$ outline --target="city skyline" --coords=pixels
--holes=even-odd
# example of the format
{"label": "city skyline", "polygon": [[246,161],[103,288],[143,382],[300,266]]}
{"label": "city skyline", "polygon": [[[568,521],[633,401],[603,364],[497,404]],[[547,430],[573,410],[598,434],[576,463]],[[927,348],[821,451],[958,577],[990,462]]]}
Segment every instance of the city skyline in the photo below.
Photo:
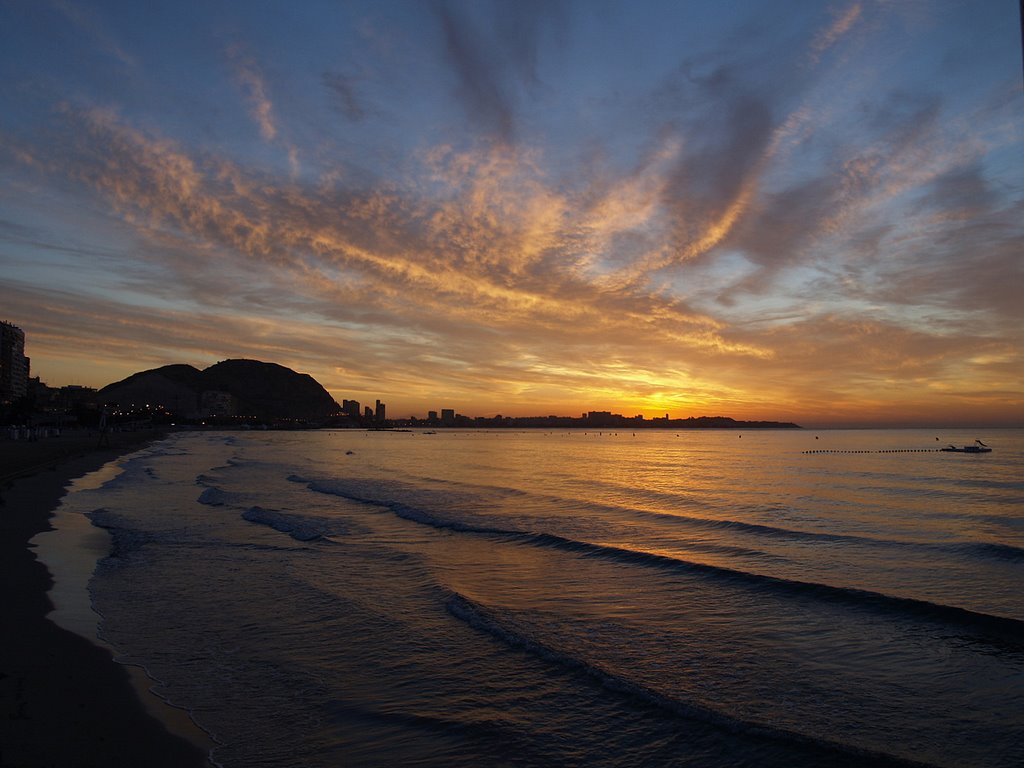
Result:
{"label": "city skyline", "polygon": [[[36,417],[52,418],[81,406],[110,413],[113,406],[115,416],[136,416],[140,413],[176,416],[187,421],[215,417],[255,419],[252,413],[236,413],[237,398],[228,391],[202,387],[193,390],[193,399],[183,408],[183,395],[164,389],[161,394],[149,390],[146,401],[124,399],[124,393],[99,397],[105,389],[63,384],[55,387],[31,375],[28,358],[23,354],[25,340],[23,330],[6,321],[0,320],[3,343],[0,350],[0,405],[17,406],[26,398],[37,411]],[[629,416],[608,411],[587,411],[580,415],[560,414],[506,416],[499,414],[484,416],[459,413],[455,408],[443,408],[397,418],[387,417],[385,403],[378,398],[372,408],[355,400],[345,398],[335,402],[335,412],[327,417],[327,423],[337,424],[337,417],[344,416],[356,424],[377,425],[388,423],[424,423],[434,426],[478,426],[482,423],[517,423],[528,426],[568,426],[568,422],[584,422],[597,427],[646,426],[683,421],[733,421],[727,416],[706,416],[672,419],[669,413],[648,419],[642,414]],[[115,387],[126,384],[144,374],[161,372],[155,369],[137,372],[125,380],[110,383]],[[182,377],[179,369],[164,385]],[[792,423],[769,422],[774,425],[793,427]],[[234,361],[264,365],[262,361]],[[754,422],[738,422],[742,425],[758,424]]]}
{"label": "city skyline", "polygon": [[0,132],[0,317],[24,330],[33,373],[52,385],[104,386],[141,370],[179,362],[202,368],[231,357],[272,361],[315,377],[336,399],[386,403],[391,418],[425,413],[447,403],[476,416],[572,415],[590,411],[798,422],[804,426],[1024,425],[1024,311],[1019,300],[1024,244],[1024,103],[1018,2],[805,2],[780,15],[774,3],[349,2],[288,8],[187,3],[158,7],[70,1],[0,4],[1,99]]}

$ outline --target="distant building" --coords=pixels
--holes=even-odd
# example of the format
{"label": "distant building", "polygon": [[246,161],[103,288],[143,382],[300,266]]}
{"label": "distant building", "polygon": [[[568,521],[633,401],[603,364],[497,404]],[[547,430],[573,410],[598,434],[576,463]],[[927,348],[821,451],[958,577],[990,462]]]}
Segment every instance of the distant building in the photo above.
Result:
{"label": "distant building", "polygon": [[364,406],[364,419],[367,421],[372,421],[374,417],[374,413],[370,406]]}
{"label": "distant building", "polygon": [[[68,413],[72,412],[78,409],[86,409],[95,410],[97,389],[78,385],[68,385],[55,389],[40,385],[50,392],[50,400],[51,406]],[[40,402],[37,398],[37,407]]]}
{"label": "distant building", "polygon": [[428,412],[428,420],[432,422],[438,422],[438,412],[433,410]]}
{"label": "distant building", "polygon": [[224,416],[235,416],[237,412],[236,398],[230,392],[215,390],[204,390],[200,396],[200,407],[201,415],[205,417]]}
{"label": "distant building", "polygon": [[377,422],[384,422],[386,419],[386,405],[378,399],[375,404],[375,412],[374,417]]}
{"label": "distant building", "polygon": [[454,409],[441,409],[441,420],[443,424],[450,424],[454,423],[455,419],[455,413]]}
{"label": "distant building", "polygon": [[30,362],[24,353],[25,336],[21,329],[7,322],[0,321],[0,402],[9,403],[27,396],[28,389]]}
{"label": "distant building", "polygon": [[360,415],[360,402],[353,400],[343,400],[342,405],[342,411],[355,419],[358,419]]}

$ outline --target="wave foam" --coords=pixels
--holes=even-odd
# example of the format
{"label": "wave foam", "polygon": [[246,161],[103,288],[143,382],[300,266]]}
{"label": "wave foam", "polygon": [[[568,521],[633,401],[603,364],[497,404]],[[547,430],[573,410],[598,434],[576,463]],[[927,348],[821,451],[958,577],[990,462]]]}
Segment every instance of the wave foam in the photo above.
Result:
{"label": "wave foam", "polygon": [[345,530],[337,522],[304,517],[273,510],[265,509],[257,505],[249,508],[242,513],[242,518],[250,522],[266,525],[282,533],[286,533],[296,540],[305,542],[326,539],[332,535],[344,534]]}

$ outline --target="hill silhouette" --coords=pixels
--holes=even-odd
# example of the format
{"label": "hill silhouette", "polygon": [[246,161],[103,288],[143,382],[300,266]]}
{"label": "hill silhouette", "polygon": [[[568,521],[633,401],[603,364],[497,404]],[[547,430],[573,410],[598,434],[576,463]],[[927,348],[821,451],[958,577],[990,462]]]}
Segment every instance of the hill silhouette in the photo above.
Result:
{"label": "hill silhouette", "polygon": [[136,373],[99,391],[98,398],[101,403],[115,403],[125,409],[144,405],[159,406],[187,418],[220,415],[244,416],[267,420],[318,420],[326,418],[340,410],[338,404],[312,376],[298,373],[279,364],[243,359],[224,360],[204,370],[185,364],[175,364]]}

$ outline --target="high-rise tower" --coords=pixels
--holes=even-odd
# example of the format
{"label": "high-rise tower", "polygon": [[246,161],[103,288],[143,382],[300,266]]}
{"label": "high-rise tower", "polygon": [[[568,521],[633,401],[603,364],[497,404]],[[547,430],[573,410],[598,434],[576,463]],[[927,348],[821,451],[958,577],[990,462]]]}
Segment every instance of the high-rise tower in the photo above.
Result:
{"label": "high-rise tower", "polygon": [[9,403],[26,396],[28,391],[29,371],[30,360],[24,354],[25,335],[21,329],[8,322],[0,321],[0,403]]}

